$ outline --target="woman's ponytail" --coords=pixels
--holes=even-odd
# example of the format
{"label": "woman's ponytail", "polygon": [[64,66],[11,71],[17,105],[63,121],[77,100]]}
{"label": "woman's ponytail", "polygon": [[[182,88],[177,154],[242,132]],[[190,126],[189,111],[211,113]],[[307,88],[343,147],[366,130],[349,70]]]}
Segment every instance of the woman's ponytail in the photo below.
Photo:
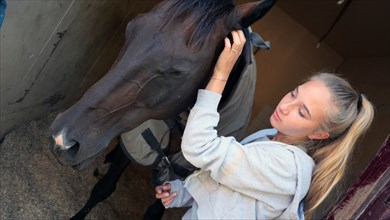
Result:
{"label": "woman's ponytail", "polygon": [[333,112],[329,112],[329,117],[322,126],[322,130],[327,130],[330,134],[329,140],[313,142],[308,146],[309,152],[316,164],[312,178],[311,186],[305,200],[305,217],[311,219],[317,207],[321,204],[344,175],[348,161],[356,142],[367,130],[371,124],[374,116],[374,110],[372,104],[367,100],[365,96],[358,93],[352,89],[348,82],[337,76],[325,73],[322,73],[311,78],[324,81],[331,92],[338,111]]}

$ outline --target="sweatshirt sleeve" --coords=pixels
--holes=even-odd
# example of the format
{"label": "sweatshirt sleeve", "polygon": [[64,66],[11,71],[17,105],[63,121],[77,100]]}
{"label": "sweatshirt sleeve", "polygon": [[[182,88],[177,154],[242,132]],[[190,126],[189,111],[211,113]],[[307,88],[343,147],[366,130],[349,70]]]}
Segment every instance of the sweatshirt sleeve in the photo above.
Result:
{"label": "sweatshirt sleeve", "polygon": [[188,207],[192,205],[193,201],[193,199],[190,193],[184,188],[183,183],[182,181],[177,179],[177,180],[172,181],[168,182],[171,184],[171,189],[170,193],[176,193],[176,197],[173,200],[169,206],[168,206],[164,208],[183,207]]}
{"label": "sweatshirt sleeve", "polygon": [[[219,94],[204,90],[199,90],[197,101],[190,113],[183,136],[182,145],[182,152],[186,159],[195,166],[204,170],[209,171],[212,178],[216,181],[227,186],[232,189],[252,197],[256,198],[260,195],[264,197],[264,193],[268,194],[282,194],[288,196],[295,194],[295,187],[297,182],[296,167],[293,153],[285,148],[280,146],[282,143],[276,144],[270,141],[252,143],[247,145],[243,145],[238,142],[232,137],[218,137],[215,129],[219,120],[219,115],[217,109],[221,97]],[[263,201],[264,198],[257,198]]]}

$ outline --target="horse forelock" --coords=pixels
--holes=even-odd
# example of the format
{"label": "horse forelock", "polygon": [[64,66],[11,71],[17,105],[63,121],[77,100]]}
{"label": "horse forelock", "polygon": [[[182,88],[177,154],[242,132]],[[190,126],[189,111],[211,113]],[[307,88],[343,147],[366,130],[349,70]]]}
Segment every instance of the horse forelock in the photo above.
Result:
{"label": "horse forelock", "polygon": [[[192,19],[192,23],[196,26],[190,36],[188,44],[189,47],[196,47],[202,44],[205,40],[209,39],[217,20],[229,14],[234,8],[234,2],[231,0],[178,0],[172,5],[166,13],[164,25],[174,22],[177,20],[182,22],[182,19],[188,18]],[[237,25],[232,19],[227,19],[226,24],[228,29],[233,29],[233,27]]]}

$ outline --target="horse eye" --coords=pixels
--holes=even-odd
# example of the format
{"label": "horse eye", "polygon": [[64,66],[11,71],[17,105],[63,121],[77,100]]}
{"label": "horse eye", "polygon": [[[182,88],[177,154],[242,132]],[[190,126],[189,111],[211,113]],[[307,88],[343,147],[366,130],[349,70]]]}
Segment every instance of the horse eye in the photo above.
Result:
{"label": "horse eye", "polygon": [[172,71],[168,71],[164,73],[168,76],[175,77],[179,77],[184,75],[185,73],[183,71],[175,70],[170,70]]}
{"label": "horse eye", "polygon": [[174,71],[173,71],[169,74],[177,76],[183,75],[183,72],[176,70]]}

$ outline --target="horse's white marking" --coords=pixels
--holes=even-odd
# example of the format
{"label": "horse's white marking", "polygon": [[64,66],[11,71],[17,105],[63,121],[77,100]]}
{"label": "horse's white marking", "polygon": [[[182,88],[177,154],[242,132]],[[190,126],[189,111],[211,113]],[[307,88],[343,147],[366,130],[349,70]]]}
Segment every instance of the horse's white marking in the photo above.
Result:
{"label": "horse's white marking", "polygon": [[67,150],[72,147],[75,143],[76,142],[70,141],[72,142],[67,142],[68,145],[65,145],[64,142],[62,131],[58,136],[54,137],[54,139],[57,147],[58,145],[61,150]]}
{"label": "horse's white marking", "polygon": [[60,136],[59,134],[56,138],[55,136],[54,138],[56,145],[62,146],[63,144],[63,138],[61,133]]}

